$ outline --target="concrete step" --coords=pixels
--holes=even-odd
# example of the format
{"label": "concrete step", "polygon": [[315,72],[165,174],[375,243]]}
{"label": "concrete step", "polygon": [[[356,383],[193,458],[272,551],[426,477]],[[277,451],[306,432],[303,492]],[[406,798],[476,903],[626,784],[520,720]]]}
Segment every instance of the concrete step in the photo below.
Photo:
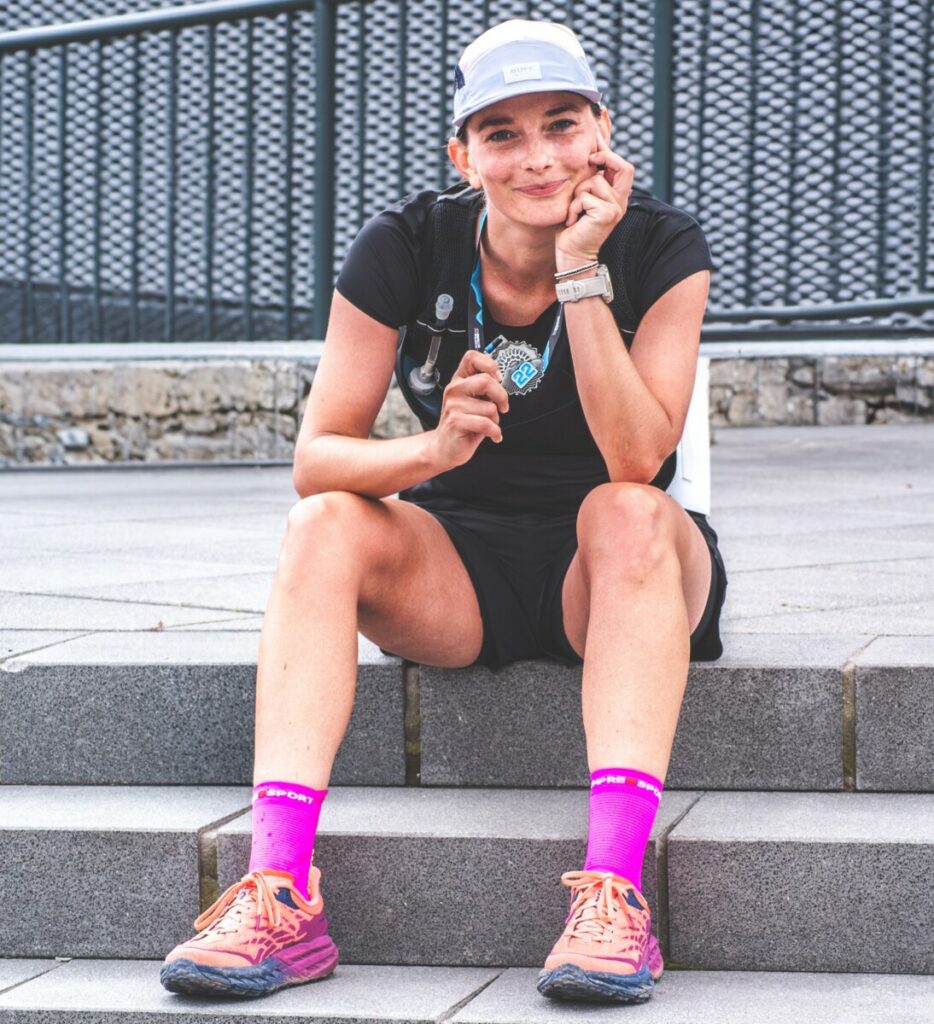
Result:
{"label": "concrete step", "polygon": [[15,910],[0,917],[0,956],[165,956],[167,942],[188,931],[210,891],[202,892],[201,876],[212,855],[211,830],[249,808],[250,795],[241,788],[0,786],[0,897]]}
{"label": "concrete step", "polygon": [[[14,648],[0,663],[0,778],[11,784],[247,785],[252,779],[255,675],[258,639],[253,631],[177,629],[138,633],[94,632],[46,645],[25,634],[6,639]],[[814,790],[934,791],[934,638],[780,634],[734,634],[721,661],[692,665],[667,780],[668,788]],[[494,673],[484,668],[450,670],[412,665],[384,655],[361,635],[357,694],[350,727],[334,763],[333,784],[396,786],[420,780],[423,785],[579,787],[588,779],[580,706],[581,671],[545,661],[518,662]]]}
{"label": "concrete step", "polygon": [[354,1024],[419,1024],[450,1021],[454,1024],[591,1024],[595,1019],[635,1021],[646,1024],[860,1024],[931,1024],[934,1001],[934,977],[905,975],[666,971],[647,1003],[621,1008],[546,1001],[535,989],[536,968],[402,967],[341,964],[330,978],[249,1001],[199,999],[171,994],[160,988],[159,961],[75,960],[69,961],[0,961],[0,1021],[21,1024],[69,1024],[88,1021],[126,1024],[181,1023],[210,1020],[225,1024],[277,1024],[284,1021]]}
{"label": "concrete step", "polygon": [[[68,785],[250,785],[252,777],[255,689],[258,635],[252,631],[196,632],[176,630],[138,633],[92,633],[5,659],[0,665],[0,777],[5,783]],[[334,762],[332,781],[337,784],[404,785],[406,778],[404,726],[404,678],[401,660],[381,655],[377,647],[361,636],[358,659],[359,679],[350,725]]]}
{"label": "concrete step", "polygon": [[[796,970],[901,973],[934,972],[934,886],[934,796],[925,794],[665,792],[647,852],[642,876],[662,949],[671,964],[697,969]],[[560,873],[581,866],[586,848],[587,800],[583,791],[338,787],[330,790],[322,815],[316,852],[334,935],[345,963],[446,966],[539,966],[561,930],[568,903]],[[190,933],[194,916],[248,869],[250,835],[249,790],[224,788],[16,787],[0,787],[0,897],[5,907],[29,907],[29,913],[6,914],[0,922],[0,956],[160,958]]]}

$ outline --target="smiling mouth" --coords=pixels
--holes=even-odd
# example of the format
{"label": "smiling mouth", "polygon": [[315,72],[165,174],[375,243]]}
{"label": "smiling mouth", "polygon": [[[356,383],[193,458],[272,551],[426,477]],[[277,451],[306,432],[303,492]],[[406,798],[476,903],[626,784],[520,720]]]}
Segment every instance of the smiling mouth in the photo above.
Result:
{"label": "smiling mouth", "polygon": [[518,189],[525,194],[535,196],[542,195],[549,195],[558,192],[564,184],[566,180],[563,180],[540,186],[532,186]]}

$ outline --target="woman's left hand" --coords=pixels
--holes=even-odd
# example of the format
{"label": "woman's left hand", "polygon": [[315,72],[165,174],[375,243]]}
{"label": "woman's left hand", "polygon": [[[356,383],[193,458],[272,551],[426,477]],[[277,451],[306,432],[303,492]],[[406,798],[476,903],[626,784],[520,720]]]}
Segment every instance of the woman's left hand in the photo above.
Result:
{"label": "woman's left hand", "polygon": [[568,211],[567,227],[556,235],[556,258],[559,270],[583,264],[597,259],[599,250],[612,231],[625,215],[634,178],[634,166],[605,146],[601,138],[597,150],[589,156],[589,164],[595,173],[578,184]]}

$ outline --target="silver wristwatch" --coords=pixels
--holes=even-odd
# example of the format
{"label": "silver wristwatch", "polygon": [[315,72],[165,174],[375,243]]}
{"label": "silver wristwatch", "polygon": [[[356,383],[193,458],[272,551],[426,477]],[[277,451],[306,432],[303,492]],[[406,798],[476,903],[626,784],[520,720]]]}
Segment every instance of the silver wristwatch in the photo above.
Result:
{"label": "silver wristwatch", "polygon": [[560,302],[577,301],[586,297],[600,295],[608,305],[613,300],[613,291],[609,271],[606,265],[600,264],[596,269],[596,275],[583,280],[570,280],[558,282],[556,286],[556,296]]}

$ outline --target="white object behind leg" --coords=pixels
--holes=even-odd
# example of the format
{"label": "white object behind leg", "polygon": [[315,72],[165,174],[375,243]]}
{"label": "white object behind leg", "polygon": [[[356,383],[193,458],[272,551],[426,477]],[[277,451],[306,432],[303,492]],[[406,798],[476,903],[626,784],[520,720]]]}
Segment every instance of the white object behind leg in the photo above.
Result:
{"label": "white object behind leg", "polygon": [[677,460],[675,475],[667,491],[683,508],[708,515],[710,511],[710,442],[709,419],[709,357],[699,357],[693,392],[689,406],[682,437],[676,450]]}

